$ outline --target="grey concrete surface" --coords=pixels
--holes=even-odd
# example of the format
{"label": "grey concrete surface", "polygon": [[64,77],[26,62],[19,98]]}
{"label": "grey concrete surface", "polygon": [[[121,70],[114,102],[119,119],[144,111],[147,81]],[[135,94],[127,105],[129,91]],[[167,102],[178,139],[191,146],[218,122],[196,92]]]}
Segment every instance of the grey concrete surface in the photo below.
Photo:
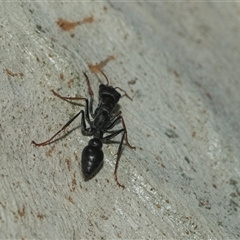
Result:
{"label": "grey concrete surface", "polygon": [[[239,148],[240,132],[240,79],[240,44],[240,3],[190,2],[95,2],[65,2],[37,1],[33,2],[2,2],[0,8],[0,83],[0,147],[1,151],[0,172],[0,239],[240,239],[240,152]],[[71,132],[49,146],[37,148],[30,144],[32,140],[40,142],[49,138],[81,108],[54,97],[50,90],[54,89],[64,96],[89,96],[82,71],[88,72],[96,98],[99,84],[104,81],[103,77],[89,72],[88,63],[96,64],[111,56],[116,56],[103,67],[112,85],[125,89],[133,99],[121,98],[120,105],[128,130],[130,142],[138,148],[134,151],[124,146],[118,172],[119,181],[127,187],[123,190],[118,187],[113,177],[117,148],[117,144],[104,145],[105,161],[103,168],[95,178],[88,182],[83,181],[80,164],[82,151],[90,138],[82,135],[79,128],[80,120],[76,120],[66,131]],[[68,31],[63,30],[56,22],[60,19],[78,24],[66,25]]]}

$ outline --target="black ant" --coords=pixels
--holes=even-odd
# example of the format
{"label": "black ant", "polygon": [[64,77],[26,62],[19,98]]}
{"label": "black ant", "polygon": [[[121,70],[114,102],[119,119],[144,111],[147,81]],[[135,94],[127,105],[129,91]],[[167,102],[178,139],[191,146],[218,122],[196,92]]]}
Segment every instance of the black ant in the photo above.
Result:
{"label": "black ant", "polygon": [[[123,92],[128,98],[132,100],[125,91],[118,87],[113,88],[112,86],[109,86],[109,81],[107,77],[101,69],[100,71],[107,81],[106,85],[100,83],[99,90],[99,102],[97,108],[93,112],[93,107],[94,95],[93,91],[91,87],[89,79],[86,73],[84,73],[85,78],[88,86],[88,90],[90,95],[90,104],[88,99],[83,97],[65,97],[61,96],[53,90],[51,90],[54,95],[66,101],[79,100],[85,100],[86,104],[85,109],[80,111],[72,118],[55,134],[51,138],[44,142],[40,143],[32,142],[35,146],[42,146],[50,144],[53,139],[68,126],[82,113],[81,124],[81,129],[83,134],[89,136],[93,136],[93,138],[89,141],[87,146],[83,149],[81,162],[82,166],[82,172],[84,176],[84,180],[87,181],[93,178],[100,170],[103,164],[103,160],[104,156],[102,149],[102,144],[110,142],[113,138],[122,133],[122,137],[118,148],[116,164],[115,163],[114,177],[116,182],[120,187],[125,188],[124,185],[120,184],[117,177],[117,171],[124,139],[125,138],[126,143],[130,148],[135,149],[135,147],[130,145],[128,141],[126,125],[125,125],[123,117],[121,115],[121,110],[114,114],[114,110],[121,96],[121,94],[115,89],[118,89]],[[122,129],[114,131],[112,131],[112,128],[121,121],[122,125]],[[89,127],[86,127],[86,120],[89,125]],[[106,133],[110,134],[106,136],[102,136]],[[92,119],[93,120],[89,119],[91,114]]]}

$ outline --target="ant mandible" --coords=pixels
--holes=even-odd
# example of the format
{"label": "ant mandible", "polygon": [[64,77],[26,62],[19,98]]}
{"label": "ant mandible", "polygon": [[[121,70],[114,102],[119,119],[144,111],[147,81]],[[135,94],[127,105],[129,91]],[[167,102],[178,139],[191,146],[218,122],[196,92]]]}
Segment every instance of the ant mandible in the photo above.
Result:
{"label": "ant mandible", "polygon": [[[103,143],[107,143],[115,137],[121,133],[122,133],[122,137],[119,145],[117,153],[117,157],[115,166],[114,175],[115,180],[118,186],[125,188],[118,180],[117,171],[124,139],[125,138],[126,143],[130,148],[135,149],[128,141],[127,129],[123,118],[121,115],[121,110],[114,114],[114,110],[121,96],[121,94],[115,89],[118,89],[123,92],[125,96],[132,100],[125,91],[118,87],[113,88],[112,86],[109,86],[109,81],[107,77],[101,69],[99,69],[102,74],[105,78],[107,82],[106,85],[100,83],[99,90],[99,100],[98,105],[93,112],[93,107],[94,95],[89,79],[86,73],[84,71],[84,75],[88,86],[88,90],[90,95],[90,104],[88,99],[83,97],[64,97],[60,95],[53,90],[50,91],[56,96],[65,101],[84,100],[86,104],[85,107],[85,111],[81,110],[72,118],[55,134],[49,139],[45,141],[40,143],[32,142],[35,146],[44,146],[50,144],[53,139],[61,132],[73,122],[80,114],[82,114],[81,121],[81,128],[83,135],[92,136],[94,137],[89,141],[87,146],[83,149],[81,163],[82,167],[82,171],[85,181],[92,179],[100,170],[103,164],[103,160],[104,156],[102,149]],[[113,127],[119,123],[121,121],[122,125],[122,129],[114,131],[112,131]],[[104,136],[105,133],[109,133],[110,135]],[[86,125],[86,120],[89,126],[88,128]],[[91,115],[92,121],[90,118]]]}

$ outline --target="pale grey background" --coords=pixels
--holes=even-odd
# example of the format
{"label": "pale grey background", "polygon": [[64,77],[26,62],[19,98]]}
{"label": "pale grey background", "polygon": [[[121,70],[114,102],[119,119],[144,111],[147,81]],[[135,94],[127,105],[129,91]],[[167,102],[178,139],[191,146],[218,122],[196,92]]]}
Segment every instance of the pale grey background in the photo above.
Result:
{"label": "pale grey background", "polygon": [[[240,239],[240,169],[239,131],[240,107],[240,44],[240,4],[231,2],[138,2],[39,2],[2,2],[0,8],[0,82],[0,105],[1,109],[0,138],[1,159],[0,166],[0,239],[119,239]],[[89,96],[82,72],[87,70],[96,95],[98,87],[103,78],[90,73],[86,63],[96,64],[111,55],[115,55],[116,59],[108,63],[104,69],[113,86],[118,86],[126,90],[134,101],[122,97],[120,104],[129,133],[129,141],[137,147],[136,151],[124,147],[118,173],[119,179],[126,187],[124,191],[115,184],[113,176],[117,145],[104,145],[105,161],[104,167],[94,179],[88,182],[83,181],[80,166],[81,152],[90,138],[82,136],[80,129],[76,129],[64,138],[49,146],[37,148],[30,144],[32,140],[44,141],[59,129],[79,108],[54,97],[49,90],[53,89],[66,96]],[[95,22],[82,24],[69,32],[63,32],[55,22],[60,18],[70,21],[80,21],[92,15]],[[76,128],[81,121],[77,119],[68,130]],[[4,69],[9,69],[13,76]],[[61,72],[65,78],[60,78]],[[128,83],[135,80],[135,84]]]}

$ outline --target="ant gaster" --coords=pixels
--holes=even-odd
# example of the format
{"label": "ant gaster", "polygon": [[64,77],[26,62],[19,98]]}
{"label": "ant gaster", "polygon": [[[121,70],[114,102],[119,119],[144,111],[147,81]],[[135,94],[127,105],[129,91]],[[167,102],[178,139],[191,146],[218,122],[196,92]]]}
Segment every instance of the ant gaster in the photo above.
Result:
{"label": "ant gaster", "polygon": [[[87,83],[90,96],[90,103],[87,98],[79,97],[64,97],[60,95],[53,90],[51,90],[54,95],[66,101],[81,100],[85,100],[85,111],[81,110],[71,119],[55,134],[51,138],[44,142],[40,143],[32,142],[35,146],[42,146],[50,144],[53,139],[68,126],[81,114],[81,129],[83,134],[89,136],[93,136],[93,138],[89,141],[87,146],[83,149],[81,163],[82,167],[82,171],[85,181],[87,181],[94,177],[100,170],[103,164],[103,160],[104,156],[102,149],[102,144],[110,142],[113,138],[122,133],[122,137],[118,148],[116,164],[115,163],[114,177],[116,182],[120,187],[124,188],[124,185],[120,184],[117,177],[117,171],[124,139],[125,138],[126,143],[130,148],[135,149],[128,141],[126,125],[125,125],[123,117],[121,115],[121,111],[116,112],[115,114],[114,110],[121,96],[121,95],[116,89],[121,90],[128,98],[132,100],[125,91],[118,87],[109,86],[109,81],[107,77],[101,69],[100,71],[103,75],[107,81],[107,85],[101,84],[99,87],[99,100],[97,108],[93,111],[94,94],[91,87],[89,79],[86,73],[84,73],[85,78]],[[122,129],[114,131],[112,130],[115,125],[119,123],[120,120],[122,124]],[[86,120],[89,126],[88,128],[86,125]],[[104,136],[105,133],[108,133],[108,136]],[[91,115],[92,121],[90,118]]]}

